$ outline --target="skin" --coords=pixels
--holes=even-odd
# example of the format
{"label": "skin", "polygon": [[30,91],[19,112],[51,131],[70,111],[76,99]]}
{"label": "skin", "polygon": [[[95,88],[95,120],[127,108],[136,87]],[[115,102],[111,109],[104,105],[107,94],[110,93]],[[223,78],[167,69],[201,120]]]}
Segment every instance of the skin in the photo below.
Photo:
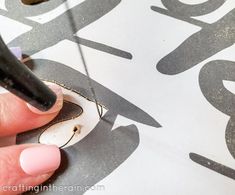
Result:
{"label": "skin", "polygon": [[[0,136],[1,143],[5,139],[10,136],[14,136],[18,133],[23,132],[42,126],[47,123],[54,119],[58,112],[53,113],[49,114],[46,113],[42,114],[35,114],[27,107],[26,103],[21,100],[15,96],[9,93],[5,93],[0,95]],[[22,191],[3,191],[2,188],[4,186],[16,186],[20,185],[29,186],[34,186],[38,185],[42,183],[51,177],[52,173],[36,176],[30,176],[23,172],[20,166],[19,162],[19,158],[20,154],[25,148],[32,147],[32,144],[28,144],[26,145],[13,145],[4,147],[0,147],[0,195],[17,194],[22,193]]]}

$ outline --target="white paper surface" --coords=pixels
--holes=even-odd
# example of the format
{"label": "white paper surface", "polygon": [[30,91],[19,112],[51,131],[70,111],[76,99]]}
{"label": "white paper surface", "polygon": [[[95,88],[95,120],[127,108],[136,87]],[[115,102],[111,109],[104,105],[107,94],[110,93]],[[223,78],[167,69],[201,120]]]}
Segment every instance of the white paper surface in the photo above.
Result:
{"label": "white paper surface", "polygon": [[[215,60],[226,60],[235,61],[235,46],[233,45],[204,60],[189,70],[175,75],[166,75],[157,71],[156,64],[165,56],[175,49],[185,40],[193,34],[201,30],[201,27],[152,11],[149,7],[154,6],[164,7],[160,1],[149,0],[145,1],[127,0],[122,0],[118,6],[106,15],[78,32],[79,37],[108,45],[131,53],[134,58],[130,60],[119,57],[84,46],[82,46],[92,79],[113,91],[142,109],[152,116],[161,124],[162,128],[156,128],[141,124],[119,115],[116,120],[113,128],[133,124],[138,127],[140,136],[140,144],[134,153],[122,164],[109,175],[98,183],[105,186],[105,191],[86,191],[87,195],[100,194],[104,195],[133,194],[139,195],[146,194],[151,195],[155,194],[168,195],[176,194],[183,195],[196,195],[200,194],[215,195],[233,195],[235,190],[234,180],[204,167],[192,161],[189,157],[190,152],[199,154],[231,168],[235,169],[235,162],[226,145],[225,134],[226,126],[230,117],[213,107],[204,96],[200,88],[198,78],[201,68],[208,62]],[[35,54],[31,58],[40,59],[50,59],[64,64],[84,73],[80,58],[77,54],[76,44],[70,40],[63,40],[52,46]],[[9,19],[0,15],[0,23],[5,27],[0,29],[1,34],[7,43],[24,32],[29,31],[31,27]],[[227,0],[222,7],[210,14],[194,18],[206,22],[211,23],[216,21],[235,8],[234,0]],[[235,84],[231,81],[224,81],[225,87],[234,94]],[[80,99],[72,94],[76,102]],[[192,0],[192,5],[198,2]],[[74,121],[67,124],[71,126]],[[54,126],[55,132],[58,127]]]}

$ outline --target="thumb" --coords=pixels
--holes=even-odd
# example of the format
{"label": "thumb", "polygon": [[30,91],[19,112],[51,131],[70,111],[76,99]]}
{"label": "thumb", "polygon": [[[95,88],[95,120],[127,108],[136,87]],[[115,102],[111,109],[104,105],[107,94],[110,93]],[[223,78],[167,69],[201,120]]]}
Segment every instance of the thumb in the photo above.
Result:
{"label": "thumb", "polygon": [[53,92],[54,91],[57,96],[57,99],[55,104],[50,110],[46,112],[42,112],[35,108],[27,104],[23,101],[17,97],[9,93],[5,93],[0,95],[0,137],[6,137],[4,136],[14,135],[21,132],[40,127],[51,121],[52,119],[56,117],[62,107],[63,103],[63,99],[62,88],[55,84],[50,83],[52,84],[48,84],[48,88],[49,86]]}
{"label": "thumb", "polygon": [[60,151],[58,147],[53,145],[45,145],[37,144],[31,145],[18,145],[0,148],[0,194],[18,194],[27,191],[32,190],[34,186],[36,186],[42,183],[48,179],[59,166],[61,157],[60,156]]}

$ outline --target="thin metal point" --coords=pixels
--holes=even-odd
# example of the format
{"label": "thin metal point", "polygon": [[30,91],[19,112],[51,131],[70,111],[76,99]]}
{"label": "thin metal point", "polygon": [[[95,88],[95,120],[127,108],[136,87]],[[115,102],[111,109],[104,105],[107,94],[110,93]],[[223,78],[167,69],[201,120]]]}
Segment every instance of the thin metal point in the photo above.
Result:
{"label": "thin metal point", "polygon": [[[99,116],[100,120],[102,117],[103,110],[101,110],[99,109],[99,105],[98,103],[96,94],[93,86],[92,83],[88,69],[87,64],[84,57],[83,51],[78,41],[77,44],[77,48],[81,58],[82,62],[82,63],[84,67],[88,82],[89,87],[91,92],[96,105],[97,112]],[[74,17],[69,8],[68,1],[65,2],[67,3],[65,3],[68,15],[69,21],[71,25],[70,26],[72,30],[73,33],[76,33],[77,31],[76,25]]]}

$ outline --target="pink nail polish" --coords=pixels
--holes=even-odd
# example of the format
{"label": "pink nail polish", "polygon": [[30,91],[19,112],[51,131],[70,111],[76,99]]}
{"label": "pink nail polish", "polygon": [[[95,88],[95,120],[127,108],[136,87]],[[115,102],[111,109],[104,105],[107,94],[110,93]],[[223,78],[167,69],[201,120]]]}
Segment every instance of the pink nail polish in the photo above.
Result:
{"label": "pink nail polish", "polygon": [[55,84],[51,83],[47,83],[48,87],[57,95],[57,99],[53,107],[49,110],[45,112],[43,112],[34,107],[27,103],[28,108],[33,112],[37,114],[48,114],[57,112],[62,108],[63,104],[63,95],[61,87]]}
{"label": "pink nail polish", "polygon": [[22,58],[22,51],[20,47],[11,47],[10,50],[15,56],[17,59],[21,60]]}
{"label": "pink nail polish", "polygon": [[28,148],[27,148],[21,152],[20,157],[20,165],[23,171],[27,174],[32,176],[36,176],[44,174],[55,171],[59,167],[61,159],[60,151],[58,147],[54,145],[39,145],[41,146],[36,146]]}

